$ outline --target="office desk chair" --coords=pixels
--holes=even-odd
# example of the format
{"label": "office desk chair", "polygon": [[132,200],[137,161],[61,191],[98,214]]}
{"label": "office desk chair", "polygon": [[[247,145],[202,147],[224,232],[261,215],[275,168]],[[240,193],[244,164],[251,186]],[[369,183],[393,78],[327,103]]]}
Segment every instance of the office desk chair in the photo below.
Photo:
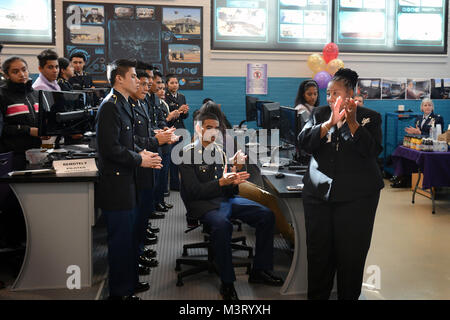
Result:
{"label": "office desk chair", "polygon": [[[176,265],[175,269],[178,273],[176,286],[184,286],[183,278],[192,275],[207,271],[210,273],[217,272],[214,262],[214,256],[210,241],[209,230],[207,226],[200,223],[200,221],[195,219],[191,219],[187,215],[188,229],[184,230],[186,234],[202,226],[203,226],[203,230],[206,234],[203,242],[183,245],[183,258],[176,259]],[[245,250],[249,252],[249,258],[253,257],[253,248],[246,246],[246,237],[237,237],[231,239],[231,248],[237,250]],[[193,249],[196,248],[202,248],[207,249],[207,259],[202,259],[186,258],[188,255],[188,249]],[[251,262],[247,261],[233,261],[233,267],[247,267],[246,273],[249,274],[251,269]],[[184,204],[185,204],[184,189],[180,174],[180,195]],[[194,266],[194,268],[180,272],[183,264],[185,265]],[[241,227],[241,222],[237,221],[234,224],[238,225],[238,231]],[[242,242],[242,244],[238,244],[237,242]]]}

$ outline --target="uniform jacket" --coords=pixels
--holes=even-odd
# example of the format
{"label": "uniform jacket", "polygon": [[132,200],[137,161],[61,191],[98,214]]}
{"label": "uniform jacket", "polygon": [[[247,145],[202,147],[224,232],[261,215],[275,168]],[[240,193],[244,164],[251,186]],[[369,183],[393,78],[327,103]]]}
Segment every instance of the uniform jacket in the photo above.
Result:
{"label": "uniform jacket", "polygon": [[69,81],[64,79],[65,78],[58,78],[57,80],[58,84],[61,89],[61,91],[71,91],[73,90],[73,86],[72,85]]}
{"label": "uniform jacket", "polygon": [[25,84],[17,84],[7,80],[4,87],[0,88],[0,105],[2,121],[1,140],[1,152],[13,151],[16,153],[22,153],[27,150],[33,148],[39,148],[41,144],[41,138],[30,136],[30,127],[38,127],[38,113],[39,109],[38,98],[38,92],[32,88],[32,81],[30,80]]}
{"label": "uniform jacket", "polygon": [[[166,121],[166,117],[164,111],[164,106],[160,106],[161,103],[159,98],[154,94],[148,95],[147,94],[146,101],[149,107],[149,114],[153,128],[156,129],[164,129],[165,127],[169,127],[169,125]],[[170,152],[170,145],[166,144],[160,147],[161,152],[165,154]]]}
{"label": "uniform jacket", "polygon": [[[231,186],[220,187],[219,180],[223,175],[224,166],[228,166],[229,173],[231,169],[226,160],[226,155],[218,145],[212,143],[205,149],[198,140],[186,146],[183,150],[183,162],[179,167],[181,178],[181,190],[187,210],[191,218],[198,219],[208,212],[219,208],[221,202],[233,197],[239,191],[238,186],[229,185]],[[213,164],[209,164],[204,160],[208,157],[201,157],[208,152],[216,160]]]}
{"label": "uniform jacket", "polygon": [[75,74],[71,79],[70,77],[69,81],[72,85],[74,90],[82,90],[84,89],[93,87],[93,83],[92,78],[88,73],[83,71],[81,74]]}
{"label": "uniform jacket", "polygon": [[[130,103],[135,111],[135,128],[134,137],[136,146],[135,147],[136,151],[141,151],[145,149],[152,152],[157,152],[159,144],[157,139],[152,134],[150,123],[150,119],[148,113],[148,109],[144,102],[139,101],[135,101],[130,98]],[[137,186],[139,190],[153,188],[154,184],[154,180],[153,169],[149,168],[145,168],[139,167],[137,170]]]}
{"label": "uniform jacket", "polygon": [[303,179],[304,185],[303,193],[305,197],[321,200],[337,202],[338,201],[349,201],[376,193],[385,186],[376,159],[382,150],[381,115],[375,111],[362,107],[357,108],[357,120],[360,126],[352,137],[348,124],[344,122],[339,130],[335,125],[326,136],[320,139],[320,125],[329,119],[332,110],[328,106],[314,108],[310,119],[305,125],[298,138],[299,148],[312,155],[308,170]]}
{"label": "uniform jacket", "polygon": [[443,116],[442,118],[440,115],[436,115],[432,112],[427,118],[423,125],[422,124],[423,116],[418,116],[416,119],[415,126],[419,128],[421,130],[421,134],[424,135],[429,135],[430,133],[430,129],[433,125],[436,126],[437,124],[441,124],[441,128],[443,132],[444,130],[445,132]]}
{"label": "uniform jacket", "polygon": [[105,210],[118,211],[133,209],[136,205],[137,199],[136,184],[137,168],[141,165],[142,159],[135,146],[134,109],[129,103],[117,90],[113,89],[110,93],[103,101],[97,113],[97,144],[98,158],[99,180],[97,187],[97,206]]}
{"label": "uniform jacket", "polygon": [[[168,91],[167,91],[165,96],[165,100],[168,105],[169,105],[170,111],[171,112],[178,109],[184,104],[186,104],[186,100],[184,95],[179,92],[177,92],[176,98]],[[179,128],[185,128],[185,126],[183,120],[187,118],[188,118],[189,114],[189,112],[185,114],[182,114],[174,121],[173,126],[178,129]]]}

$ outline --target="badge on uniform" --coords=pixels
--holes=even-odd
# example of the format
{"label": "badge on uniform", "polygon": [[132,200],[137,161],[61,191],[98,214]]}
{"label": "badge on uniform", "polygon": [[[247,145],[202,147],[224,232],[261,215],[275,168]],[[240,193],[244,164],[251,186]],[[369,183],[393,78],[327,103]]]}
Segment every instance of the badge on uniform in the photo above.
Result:
{"label": "badge on uniform", "polygon": [[370,123],[370,118],[363,118],[362,123],[361,121],[361,126],[365,126],[366,124]]}
{"label": "badge on uniform", "polygon": [[199,168],[200,171],[205,172],[208,170],[208,165],[200,165]]}

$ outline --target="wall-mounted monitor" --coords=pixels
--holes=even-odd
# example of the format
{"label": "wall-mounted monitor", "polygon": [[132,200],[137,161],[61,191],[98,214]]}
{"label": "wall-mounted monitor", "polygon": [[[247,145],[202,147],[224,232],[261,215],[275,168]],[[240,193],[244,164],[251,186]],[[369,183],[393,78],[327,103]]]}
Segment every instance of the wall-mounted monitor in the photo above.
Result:
{"label": "wall-mounted monitor", "polygon": [[54,5],[54,0],[2,0],[0,3],[0,42],[8,44],[42,44],[55,45],[55,32],[54,28],[55,24]]}

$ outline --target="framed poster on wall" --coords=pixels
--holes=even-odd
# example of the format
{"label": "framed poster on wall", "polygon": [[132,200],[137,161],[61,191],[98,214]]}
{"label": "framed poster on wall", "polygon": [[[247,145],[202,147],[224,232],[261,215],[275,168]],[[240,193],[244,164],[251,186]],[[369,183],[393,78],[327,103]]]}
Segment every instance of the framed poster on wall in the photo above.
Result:
{"label": "framed poster on wall", "polygon": [[107,3],[88,3],[64,2],[63,6],[64,16],[64,53],[67,58],[77,51],[85,54],[87,61],[85,69],[93,78],[95,84],[101,86],[107,85],[106,72],[107,64],[115,60],[124,58],[135,59],[151,64],[156,67],[164,74],[172,73],[178,76],[181,90],[201,90],[203,86],[203,12],[202,7],[186,6],[150,5]]}

